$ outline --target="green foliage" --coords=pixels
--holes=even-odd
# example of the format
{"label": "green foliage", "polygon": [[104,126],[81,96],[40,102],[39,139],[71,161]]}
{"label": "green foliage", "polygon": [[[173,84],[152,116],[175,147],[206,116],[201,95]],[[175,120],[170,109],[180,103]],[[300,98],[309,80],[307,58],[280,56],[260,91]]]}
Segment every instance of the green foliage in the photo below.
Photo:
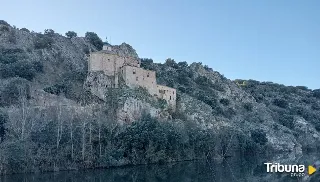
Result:
{"label": "green foliage", "polygon": [[220,99],[220,103],[224,105],[224,106],[228,106],[230,103],[230,101],[228,99],[224,98],[222,99]]}
{"label": "green foliage", "polygon": [[204,86],[209,87],[213,85],[211,79],[210,81],[207,77],[203,76],[198,76],[195,81],[196,83],[202,86]]}
{"label": "green foliage", "polygon": [[173,60],[175,59],[168,58],[167,60],[166,58],[165,65],[176,69],[178,68],[178,64]]}
{"label": "green foliage", "polygon": [[255,143],[259,143],[261,145],[265,145],[268,141],[267,136],[266,138],[266,134],[263,130],[257,129],[259,130],[255,130],[251,131],[251,137]]}
{"label": "green foliage", "polygon": [[55,33],[54,30],[50,29],[45,29],[44,34],[44,35],[53,36],[54,36]]}
{"label": "green foliage", "polygon": [[16,38],[15,30],[14,32],[13,30],[9,32],[8,36],[8,40],[10,43],[15,44],[17,39]]}
{"label": "green foliage", "polygon": [[19,61],[12,64],[7,64],[0,68],[0,76],[1,78],[18,77],[24,78],[30,81],[35,77],[37,73],[39,73],[43,71],[43,65],[42,63],[38,61],[34,62],[31,62],[24,60],[20,61]]}
{"label": "green foliage", "polygon": [[251,112],[253,108],[253,107],[252,103],[244,103],[243,106],[247,111]]}
{"label": "green foliage", "polygon": [[87,46],[83,48],[83,51],[85,54],[89,54],[90,52],[90,50]]}
{"label": "green foliage", "polygon": [[147,58],[141,58],[140,61],[141,61],[141,65],[140,66],[145,69],[150,70],[154,70],[153,65],[153,59]]}
{"label": "green foliage", "polygon": [[26,58],[27,58],[27,56],[23,49],[15,48],[11,49],[0,49],[0,63],[6,64],[10,63],[14,63],[18,61],[18,60],[22,60]]}
{"label": "green foliage", "polygon": [[[14,79],[3,87],[0,91],[0,107],[4,107],[16,104],[20,103],[19,102],[20,97],[26,97],[28,100],[30,97],[30,87],[26,82],[26,81],[19,78],[15,78],[17,79]],[[25,95],[21,94],[22,89],[24,92],[24,90],[26,91]]]}
{"label": "green foliage", "polygon": [[313,90],[312,93],[313,97],[315,97],[319,99],[320,99],[320,89],[315,89],[317,90]]}
{"label": "green foliage", "polygon": [[0,143],[5,139],[6,129],[5,124],[7,123],[8,119],[8,118],[7,114],[0,110]]}
{"label": "green foliage", "polygon": [[213,72],[213,69],[208,67],[208,65],[205,65],[204,68],[206,71]]}
{"label": "green foliage", "polygon": [[295,87],[301,90],[308,91],[309,90],[308,87],[304,86],[297,86]]}
{"label": "green foliage", "polygon": [[280,114],[279,117],[279,123],[283,125],[284,126],[289,127],[287,128],[293,129],[294,127],[294,117],[292,115],[284,114]]}
{"label": "green foliage", "polygon": [[313,103],[311,107],[313,110],[320,111],[320,104],[319,104],[314,103],[314,105]]}
{"label": "green foliage", "polygon": [[314,123],[315,128],[319,133],[320,131],[320,122],[315,122],[317,123]]}
{"label": "green foliage", "polygon": [[288,106],[288,102],[286,100],[282,99],[274,99],[273,104],[279,107],[283,108],[287,108]]}
{"label": "green foliage", "polygon": [[204,91],[199,91],[197,95],[197,99],[207,104],[213,108],[215,108],[217,104],[217,100],[215,96],[206,94]]}
{"label": "green foliage", "polygon": [[62,93],[66,93],[67,91],[67,87],[65,85],[59,84],[55,84],[55,85],[48,87],[47,87],[43,89],[44,91],[49,93],[51,94],[60,95]]}
{"label": "green foliage", "polygon": [[158,99],[158,103],[159,103],[161,109],[163,109],[167,107],[167,101],[163,99]]}
{"label": "green foliage", "polygon": [[187,68],[188,67],[188,63],[184,61],[185,62],[179,62],[178,65],[179,68]]}
{"label": "green foliage", "polygon": [[54,42],[54,41],[52,37],[47,35],[37,34],[37,37],[35,38],[34,45],[36,49],[47,49],[51,48]]}
{"label": "green foliage", "polygon": [[102,50],[103,46],[103,42],[96,33],[92,32],[86,32],[85,37],[87,40],[99,50]]}
{"label": "green foliage", "polygon": [[21,28],[20,30],[25,32],[30,33],[30,31],[26,28]]}
{"label": "green foliage", "polygon": [[0,25],[10,26],[10,24],[3,20],[0,20]]}
{"label": "green foliage", "polygon": [[[0,26],[0,31],[5,32],[11,31],[10,30],[8,26],[7,26]],[[0,33],[0,35],[1,35],[1,34]]]}
{"label": "green foliage", "polygon": [[77,37],[77,33],[73,31],[69,31],[65,33],[66,37],[70,39],[76,37]]}

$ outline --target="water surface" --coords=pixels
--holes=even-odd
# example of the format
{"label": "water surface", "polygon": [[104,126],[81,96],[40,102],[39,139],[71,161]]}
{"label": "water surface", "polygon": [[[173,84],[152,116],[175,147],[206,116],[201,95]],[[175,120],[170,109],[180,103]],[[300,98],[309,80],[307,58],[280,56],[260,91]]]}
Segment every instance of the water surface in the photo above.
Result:
{"label": "water surface", "polygon": [[[268,181],[319,181],[320,177],[320,172],[316,172],[312,177],[302,178],[291,177],[290,175],[272,174],[266,172],[266,165],[262,164],[267,161],[259,160],[246,160],[238,158],[230,158],[222,162],[208,161],[190,161],[177,163],[145,165],[121,167],[105,169],[99,169],[79,171],[73,171],[53,172],[33,174],[19,174],[3,176],[0,179],[1,182],[114,182],[126,182],[130,181],[135,182],[203,182],[210,182],[214,181],[221,182],[246,182],[257,181],[261,182]],[[296,157],[297,156],[284,156],[273,158],[274,162],[278,162],[290,164],[299,163],[303,163],[308,164],[317,159],[319,159],[317,153],[313,155]]]}

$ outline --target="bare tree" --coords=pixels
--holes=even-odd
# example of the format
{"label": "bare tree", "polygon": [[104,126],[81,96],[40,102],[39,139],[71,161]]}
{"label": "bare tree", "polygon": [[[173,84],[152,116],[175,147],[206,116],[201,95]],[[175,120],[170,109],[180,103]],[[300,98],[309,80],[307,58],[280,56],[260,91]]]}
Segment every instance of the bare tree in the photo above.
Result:
{"label": "bare tree", "polygon": [[57,117],[58,115],[57,120],[58,120],[57,123],[57,136],[56,147],[58,151],[60,143],[62,136],[63,129],[62,125],[63,125],[61,117],[62,115],[61,107],[61,103],[59,103],[57,114],[58,114]]}
{"label": "bare tree", "polygon": [[22,114],[21,125],[21,132],[20,139],[23,140],[24,140],[25,134],[26,125],[27,119],[27,107],[26,109],[27,101],[27,92],[26,88],[22,87],[19,87],[19,97],[21,105]]}

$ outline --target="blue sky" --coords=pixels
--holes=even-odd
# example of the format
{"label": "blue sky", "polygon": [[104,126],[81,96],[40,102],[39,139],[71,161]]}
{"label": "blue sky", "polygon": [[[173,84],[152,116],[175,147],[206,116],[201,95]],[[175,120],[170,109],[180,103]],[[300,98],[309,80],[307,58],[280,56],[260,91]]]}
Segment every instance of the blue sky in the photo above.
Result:
{"label": "blue sky", "polygon": [[167,58],[173,58],[178,62],[182,61],[193,62],[202,62],[230,79],[242,78],[276,82],[287,85],[304,85],[313,89],[320,88],[320,1],[316,0],[301,1],[293,0],[225,0],[221,1],[209,0],[190,1],[192,0],[164,0],[160,1],[152,0],[65,0],[11,0],[1,2],[0,18],[19,28],[25,27],[36,32],[43,32],[44,29],[51,28],[62,34],[69,30],[75,31],[82,37],[86,31],[96,32],[103,40],[107,35],[112,44],[128,43],[136,49],[140,57],[152,58],[156,62],[162,62]]}

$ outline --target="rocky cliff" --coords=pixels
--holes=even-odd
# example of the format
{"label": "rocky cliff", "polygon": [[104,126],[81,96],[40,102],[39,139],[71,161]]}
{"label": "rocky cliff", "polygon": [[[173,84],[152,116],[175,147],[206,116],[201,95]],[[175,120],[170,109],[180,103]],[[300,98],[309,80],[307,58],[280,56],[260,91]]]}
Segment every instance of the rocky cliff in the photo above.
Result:
{"label": "rocky cliff", "polygon": [[[263,151],[268,153],[277,152],[302,153],[303,149],[316,149],[319,143],[320,97],[319,91],[306,89],[305,87],[288,87],[276,84],[241,80],[232,81],[200,63],[193,63],[189,65],[185,62],[178,62],[168,58],[164,64],[153,63],[152,59],[141,59],[141,67],[156,71],[157,82],[177,89],[177,108],[176,112],[166,109],[166,103],[151,96],[142,88],[133,90],[128,88],[118,89],[106,88],[109,79],[98,73],[87,73],[88,54],[99,49],[91,37],[76,37],[68,38],[48,30],[43,34],[32,32],[25,28],[19,29],[11,26],[4,21],[0,21],[0,169],[0,173],[59,170],[92,167],[104,167],[117,165],[151,163],[192,159],[241,155],[250,156]],[[113,47],[119,52],[139,57],[128,43]],[[93,38],[102,42],[97,36]]]}

